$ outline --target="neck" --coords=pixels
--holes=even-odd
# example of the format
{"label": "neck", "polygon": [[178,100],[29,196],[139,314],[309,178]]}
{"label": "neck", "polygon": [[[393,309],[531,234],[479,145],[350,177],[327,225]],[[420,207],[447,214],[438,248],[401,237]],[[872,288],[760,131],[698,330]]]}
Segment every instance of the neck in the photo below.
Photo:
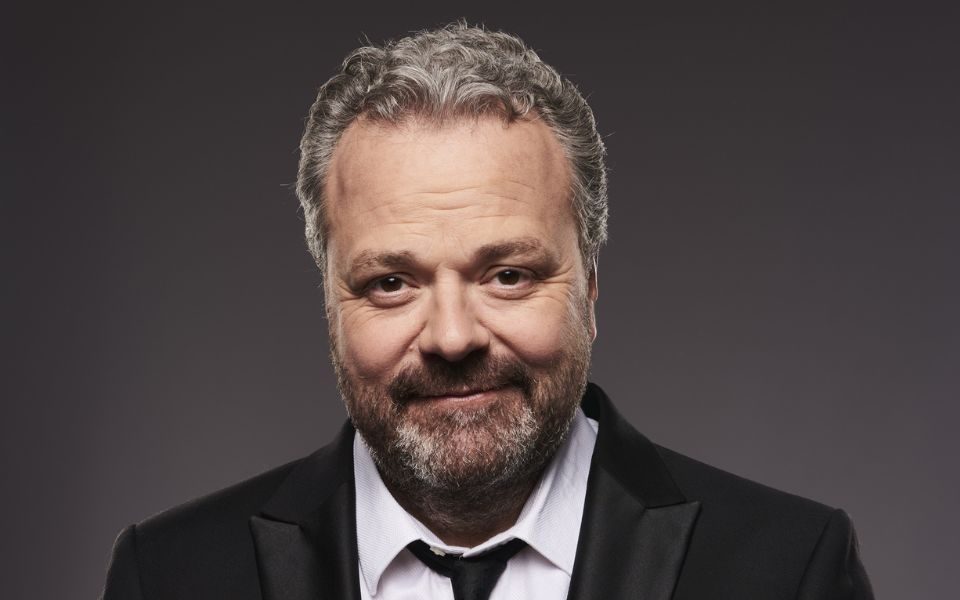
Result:
{"label": "neck", "polygon": [[542,470],[521,480],[505,485],[478,490],[470,489],[459,489],[454,491],[414,489],[410,486],[385,481],[390,492],[402,507],[426,526],[445,543],[468,548],[478,545],[515,524],[542,471]]}

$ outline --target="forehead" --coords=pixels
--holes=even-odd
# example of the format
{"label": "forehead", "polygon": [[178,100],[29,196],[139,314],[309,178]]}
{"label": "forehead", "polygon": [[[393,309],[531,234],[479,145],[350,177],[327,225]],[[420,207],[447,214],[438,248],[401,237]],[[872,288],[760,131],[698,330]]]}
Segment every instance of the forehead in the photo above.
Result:
{"label": "forehead", "polygon": [[438,236],[459,236],[461,244],[487,243],[497,236],[549,237],[575,226],[570,205],[570,168],[561,146],[548,126],[538,119],[522,120],[507,125],[497,117],[457,122],[441,126],[414,122],[395,125],[358,120],[345,131],[334,153],[326,183],[328,231],[328,252],[342,256],[375,245],[410,243],[418,236],[423,243]]}

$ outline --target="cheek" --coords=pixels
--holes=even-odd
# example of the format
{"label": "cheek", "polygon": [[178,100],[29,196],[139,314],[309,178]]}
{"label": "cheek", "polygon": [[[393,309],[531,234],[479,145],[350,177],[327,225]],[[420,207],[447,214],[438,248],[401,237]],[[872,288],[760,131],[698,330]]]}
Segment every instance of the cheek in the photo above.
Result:
{"label": "cheek", "polygon": [[499,312],[491,315],[489,323],[497,338],[526,363],[532,366],[548,368],[556,364],[565,354],[578,330],[580,315],[565,303],[550,303],[537,307],[526,307],[513,311]]}
{"label": "cheek", "polygon": [[413,319],[376,317],[368,315],[347,313],[339,318],[338,338],[338,350],[342,362],[351,372],[360,377],[375,380],[382,380],[392,375],[408,350],[416,328],[411,325]]}

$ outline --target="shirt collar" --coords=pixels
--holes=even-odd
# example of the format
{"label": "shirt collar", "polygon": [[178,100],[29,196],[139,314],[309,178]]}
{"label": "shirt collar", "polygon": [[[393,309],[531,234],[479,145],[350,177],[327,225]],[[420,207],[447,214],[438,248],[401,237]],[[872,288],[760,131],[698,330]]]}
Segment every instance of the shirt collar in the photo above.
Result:
{"label": "shirt collar", "polygon": [[380,477],[368,448],[359,433],[355,437],[353,451],[356,488],[356,509],[357,537],[360,571],[371,596],[376,594],[382,574],[394,559],[409,543],[418,539],[446,552],[473,555],[516,538],[522,539],[532,548],[568,575],[572,574],[585,498],[588,475],[598,427],[597,422],[587,418],[579,408],[573,420],[568,436],[553,458],[525,504],[516,523],[507,530],[472,548],[445,545],[430,530],[402,508],[392,496]]}

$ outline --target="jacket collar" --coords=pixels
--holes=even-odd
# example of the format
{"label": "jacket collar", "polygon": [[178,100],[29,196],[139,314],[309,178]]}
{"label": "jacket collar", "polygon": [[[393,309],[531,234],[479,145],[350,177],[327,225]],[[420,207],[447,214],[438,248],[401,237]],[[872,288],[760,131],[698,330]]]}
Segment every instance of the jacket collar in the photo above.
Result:
{"label": "jacket collar", "polygon": [[599,431],[591,470],[602,470],[610,475],[647,508],[668,506],[686,502],[686,498],[673,480],[655,445],[625,420],[616,409],[610,399],[600,387],[589,382],[580,406],[587,416],[598,421]]}
{"label": "jacket collar", "polygon": [[582,404],[585,413],[599,421],[599,431],[588,482],[586,502],[576,560],[568,598],[574,600],[589,598],[667,600],[672,596],[700,507],[700,502],[687,500],[670,475],[655,446],[621,417],[607,396],[598,386],[589,383]]}
{"label": "jacket collar", "polygon": [[347,422],[333,442],[305,459],[293,469],[259,514],[250,518],[263,600],[316,600],[323,598],[342,600],[359,600],[355,511],[355,495],[352,456],[354,429]]}
{"label": "jacket collar", "polygon": [[[568,598],[576,600],[601,597],[610,600],[644,599],[667,600],[673,592],[699,509],[699,502],[687,500],[672,479],[655,446],[632,427],[616,411],[606,394],[598,387],[589,383],[581,405],[586,415],[599,421],[599,432],[592,460],[579,543]],[[347,422],[334,442],[300,462],[290,473],[260,513],[250,519],[256,553],[263,600],[360,600],[352,448],[354,429]]]}

